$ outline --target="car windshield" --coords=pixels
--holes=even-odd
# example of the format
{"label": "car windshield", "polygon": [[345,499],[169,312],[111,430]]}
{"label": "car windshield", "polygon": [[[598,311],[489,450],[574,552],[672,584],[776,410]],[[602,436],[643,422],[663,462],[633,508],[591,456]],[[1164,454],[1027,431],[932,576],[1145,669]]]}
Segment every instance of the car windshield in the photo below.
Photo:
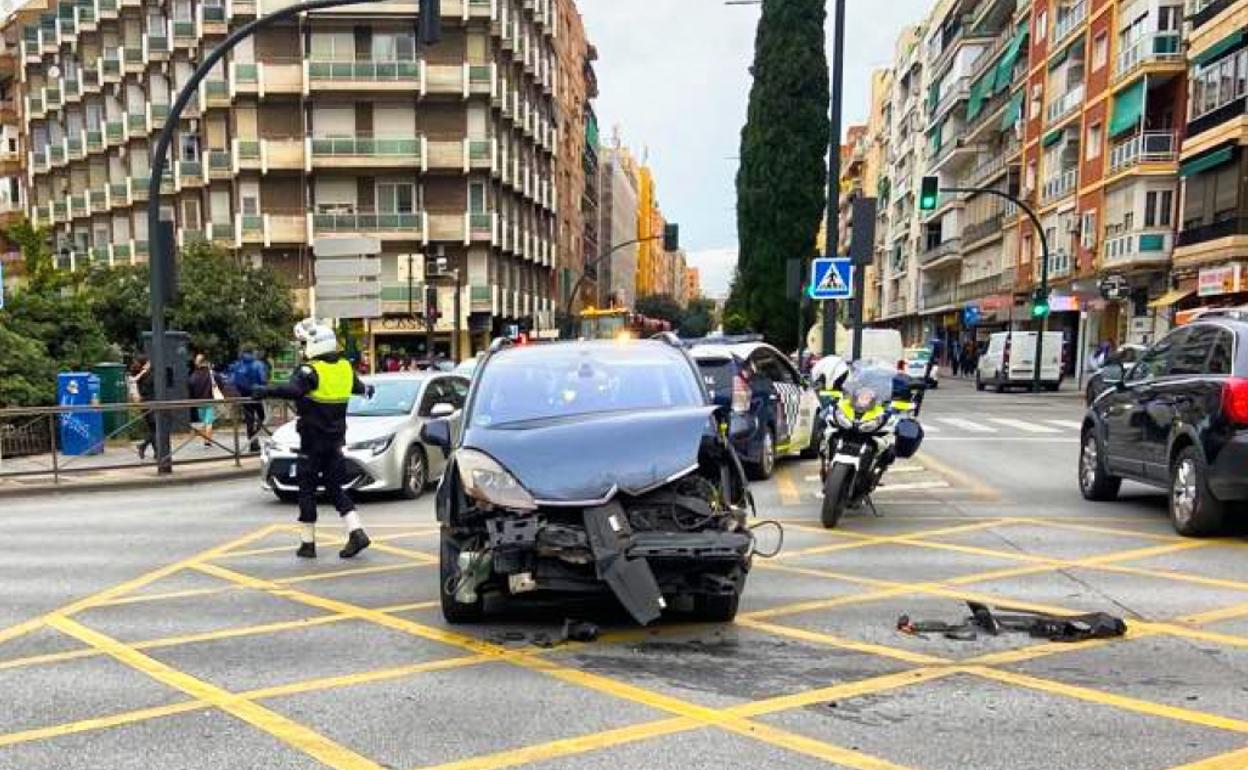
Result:
{"label": "car windshield", "polygon": [[478,374],[479,380],[470,418],[472,426],[485,427],[605,412],[645,410],[703,405],[705,398],[693,370],[680,352],[662,345],[608,343],[600,344],[548,346],[509,350],[493,359]]}
{"label": "car windshield", "polygon": [[915,349],[910,349],[906,351],[906,359],[910,362],[925,363],[931,359],[931,351],[927,348],[917,348]]}
{"label": "car windshield", "polygon": [[362,417],[385,416],[397,416],[409,414],[414,406],[419,395],[421,382],[413,380],[402,381],[374,381],[370,383],[374,389],[373,397],[369,399],[362,396],[352,396],[348,405],[348,416]]}

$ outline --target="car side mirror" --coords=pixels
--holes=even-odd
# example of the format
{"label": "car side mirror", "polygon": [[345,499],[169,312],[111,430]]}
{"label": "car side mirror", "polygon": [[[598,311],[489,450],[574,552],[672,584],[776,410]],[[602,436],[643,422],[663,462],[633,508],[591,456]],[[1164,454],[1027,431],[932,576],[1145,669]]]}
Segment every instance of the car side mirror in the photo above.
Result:
{"label": "car side mirror", "polygon": [[1110,363],[1103,367],[1101,374],[1103,383],[1110,386],[1119,387],[1124,383],[1125,373],[1122,364],[1118,363]]}
{"label": "car side mirror", "polygon": [[434,419],[426,422],[421,426],[420,438],[423,443],[441,449],[444,456],[449,456],[452,443],[450,423],[444,419]]}
{"label": "car side mirror", "polygon": [[455,413],[456,409],[454,405],[447,402],[440,402],[433,405],[430,414],[431,417],[436,419],[449,417]]}

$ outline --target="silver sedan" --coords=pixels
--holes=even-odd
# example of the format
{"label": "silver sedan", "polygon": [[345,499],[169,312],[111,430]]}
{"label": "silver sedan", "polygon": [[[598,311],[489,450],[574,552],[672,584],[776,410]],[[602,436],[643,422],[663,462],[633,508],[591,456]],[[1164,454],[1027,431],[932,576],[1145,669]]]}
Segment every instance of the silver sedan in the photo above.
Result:
{"label": "silver sedan", "polygon": [[[419,439],[421,427],[427,419],[448,418],[456,435],[470,382],[462,377],[429,371],[378,375],[362,378],[376,389],[371,400],[357,395],[349,401],[345,450],[346,472],[345,488],[352,491],[369,492],[397,491],[409,500],[419,497],[430,484],[442,475],[446,462],[440,449],[424,445]],[[295,501],[298,490],[298,454],[300,439],[294,420],[278,428],[262,450],[262,485],[284,501]]]}

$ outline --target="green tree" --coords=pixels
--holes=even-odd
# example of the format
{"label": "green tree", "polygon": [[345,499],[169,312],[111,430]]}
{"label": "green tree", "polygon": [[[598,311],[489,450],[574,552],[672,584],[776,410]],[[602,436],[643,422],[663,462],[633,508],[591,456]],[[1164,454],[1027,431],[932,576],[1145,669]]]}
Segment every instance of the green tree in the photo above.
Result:
{"label": "green tree", "polygon": [[102,266],[92,269],[86,282],[86,289],[88,300],[108,339],[122,349],[126,354],[131,355],[142,349],[142,333],[151,327],[149,276],[147,265],[110,267]]}
{"label": "green tree", "polygon": [[741,136],[740,164],[736,180],[739,248],[738,274],[727,316],[740,313],[747,325],[764,334],[770,342],[787,348],[795,343],[800,332],[794,300],[786,298],[786,260],[813,254],[821,212],[826,202],[826,156],[829,131],[829,81],[824,38],[825,0],[773,0],[764,3],[756,34],[748,117]]}
{"label": "green tree", "polygon": [[684,312],[680,305],[672,296],[665,294],[658,294],[640,297],[636,300],[635,307],[637,313],[648,317],[666,321],[671,323],[673,327],[679,326]]}
{"label": "green tree", "polygon": [[705,337],[715,327],[715,303],[710,299],[699,297],[690,300],[683,313],[679,326],[679,332],[682,337],[691,338]]}
{"label": "green tree", "polygon": [[0,407],[39,406],[54,403],[55,397],[57,367],[41,342],[24,336],[8,328],[7,319],[0,319]]}

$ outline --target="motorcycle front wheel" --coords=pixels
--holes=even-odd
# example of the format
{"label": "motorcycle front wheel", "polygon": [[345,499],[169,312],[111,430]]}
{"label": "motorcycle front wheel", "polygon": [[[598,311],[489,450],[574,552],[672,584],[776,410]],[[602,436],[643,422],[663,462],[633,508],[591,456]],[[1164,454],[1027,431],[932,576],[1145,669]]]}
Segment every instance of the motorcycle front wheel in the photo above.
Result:
{"label": "motorcycle front wheel", "polygon": [[823,526],[828,529],[836,528],[849,502],[854,478],[854,469],[851,465],[835,464],[830,468],[824,483],[821,519]]}

